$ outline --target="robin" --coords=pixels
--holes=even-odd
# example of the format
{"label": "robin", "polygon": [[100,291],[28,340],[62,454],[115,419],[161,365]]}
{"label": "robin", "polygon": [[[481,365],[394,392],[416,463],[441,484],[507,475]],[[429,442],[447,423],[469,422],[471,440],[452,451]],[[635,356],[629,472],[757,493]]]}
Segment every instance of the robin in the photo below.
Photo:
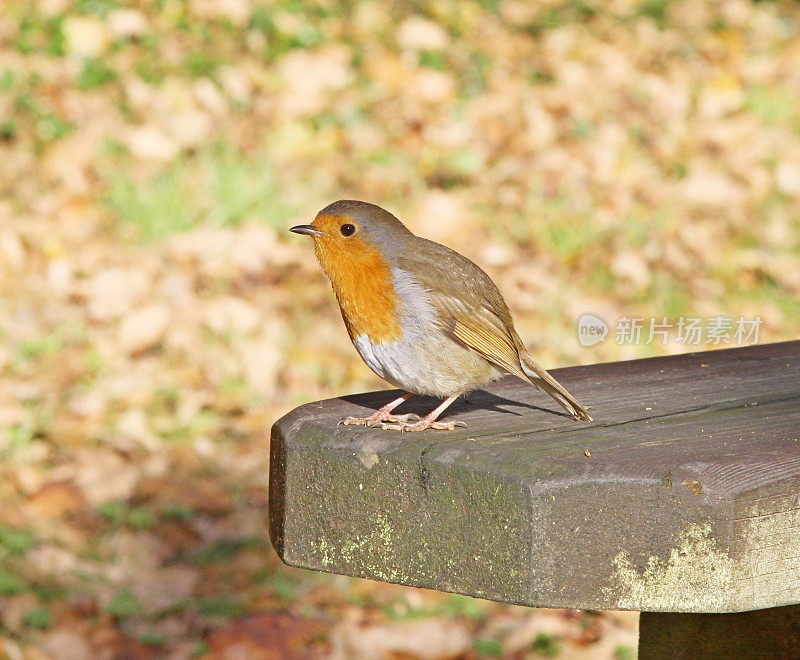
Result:
{"label": "robin", "polygon": [[[408,431],[431,429],[454,430],[456,422],[436,420],[457,397],[510,373],[548,393],[577,420],[593,420],[583,406],[529,355],[515,329],[509,309],[494,282],[472,261],[441,244],[416,236],[393,215],[379,206],[355,200],[340,200],[329,205],[319,212],[312,224],[292,227],[291,232],[313,236],[316,256],[335,293],[349,336],[362,359],[378,376],[407,392],[368,416],[343,418],[342,423]],[[395,415],[392,411],[414,394],[445,398],[440,405],[422,418],[412,414]]]}

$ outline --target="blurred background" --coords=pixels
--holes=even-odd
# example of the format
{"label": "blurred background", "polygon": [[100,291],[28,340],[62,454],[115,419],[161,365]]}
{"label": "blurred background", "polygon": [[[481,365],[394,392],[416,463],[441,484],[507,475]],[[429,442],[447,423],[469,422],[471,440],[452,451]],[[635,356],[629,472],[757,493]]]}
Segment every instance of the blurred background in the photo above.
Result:
{"label": "blurred background", "polygon": [[[794,2],[627,0],[414,0],[335,2],[331,0],[4,0],[0,12],[0,631],[8,658],[272,658],[319,654],[342,658],[634,658],[637,614],[542,611],[287,568],[274,556],[266,532],[269,428],[275,419],[303,402],[386,386],[359,361],[307,240],[285,231],[340,197],[383,204],[419,234],[449,244],[485,267],[503,291],[529,349],[547,368],[715,347],[613,340],[613,323],[618,317],[759,317],[761,343],[797,338],[800,319],[800,7]],[[578,343],[576,319],[587,312],[612,324],[609,339],[589,348]]]}

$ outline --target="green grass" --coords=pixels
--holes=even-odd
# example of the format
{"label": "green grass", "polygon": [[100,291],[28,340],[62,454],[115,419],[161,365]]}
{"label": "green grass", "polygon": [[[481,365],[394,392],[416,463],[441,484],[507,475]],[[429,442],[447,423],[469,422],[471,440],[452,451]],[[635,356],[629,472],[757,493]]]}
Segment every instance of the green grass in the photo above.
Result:
{"label": "green grass", "polygon": [[436,616],[455,617],[462,617],[478,621],[485,619],[487,612],[487,606],[485,602],[471,597],[457,594],[448,594],[446,599],[439,605],[432,607],[410,608],[404,600],[390,603],[382,609],[388,618],[396,620],[407,620],[418,619]]}
{"label": "green grass", "polygon": [[23,54],[30,54],[36,52],[43,52],[51,56],[60,57],[65,54],[65,40],[62,28],[63,18],[59,16],[44,18],[31,14],[22,19],[16,37],[15,46]]}
{"label": "green grass", "polygon": [[640,16],[645,16],[651,18],[661,30],[667,26],[668,12],[668,8],[672,0],[645,0],[638,5],[636,13]]}
{"label": "green grass", "polygon": [[12,111],[2,118],[3,139],[9,140],[20,134],[26,135],[32,133],[36,139],[35,147],[40,150],[52,141],[63,138],[74,130],[74,125],[67,119],[59,115],[57,111],[50,107],[51,99],[47,98],[42,87],[41,77],[34,73],[25,78],[19,77],[9,68],[0,77],[0,89],[14,98]]}
{"label": "green grass", "polygon": [[103,503],[97,509],[97,513],[106,520],[116,526],[124,524],[133,529],[151,529],[156,525],[157,518],[154,512],[144,507],[136,507],[130,508],[126,503],[118,501]]}
{"label": "green grass", "polygon": [[638,654],[636,649],[632,647],[624,645],[620,645],[615,649],[614,654],[614,660],[636,660]]}
{"label": "green grass", "polygon": [[218,145],[204,150],[199,154],[181,156],[158,173],[138,182],[131,176],[130,163],[124,158],[122,163],[103,172],[107,193],[106,200],[121,224],[133,227],[142,239],[155,240],[189,230],[199,225],[234,226],[249,219],[282,228],[292,212],[281,201],[274,181],[270,164],[260,156],[251,157],[227,145]]}
{"label": "green grass", "polygon": [[558,641],[558,638],[544,633],[539,633],[533,641],[531,645],[531,650],[539,655],[543,655],[547,658],[555,658],[561,651],[561,646]]}
{"label": "green grass", "polygon": [[532,239],[547,251],[557,253],[568,261],[581,258],[591,253],[591,248],[596,247],[605,241],[604,231],[593,224],[590,219],[581,214],[575,214],[564,208],[565,199],[542,205],[541,216],[528,221]]}
{"label": "green grass", "polygon": [[240,603],[231,595],[222,594],[198,599],[196,603],[197,610],[206,617],[219,618],[230,618],[241,615],[245,610],[244,606]]}
{"label": "green grass", "polygon": [[143,59],[135,65],[135,70],[138,76],[145,82],[156,85],[162,82],[166,76],[168,69],[165,63],[157,57],[152,55],[143,57]]}
{"label": "green grass", "polygon": [[116,595],[112,601],[107,605],[106,610],[110,615],[117,619],[122,619],[141,614],[143,610],[141,603],[126,589],[122,589]]}
{"label": "green grass", "polygon": [[139,640],[146,646],[160,646],[166,643],[167,639],[165,635],[153,632],[154,631],[145,631],[139,636]]}
{"label": "green grass", "polygon": [[107,502],[100,505],[97,510],[98,514],[110,522],[116,524],[121,524],[125,519],[128,512],[128,508],[126,504],[118,501]]}
{"label": "green grass", "polygon": [[449,594],[440,608],[441,613],[447,616],[463,616],[470,619],[479,620],[485,618],[487,611],[487,603],[482,600],[459,594]]}
{"label": "green grass", "polygon": [[259,580],[263,585],[268,587],[280,600],[288,602],[293,602],[298,599],[297,589],[298,585],[296,581],[284,575],[270,573]]}
{"label": "green grass", "polygon": [[9,68],[4,70],[0,76],[0,90],[7,91],[13,87],[16,77],[16,73],[11,69]]}
{"label": "green grass", "polygon": [[[193,416],[187,423],[173,424],[174,419],[174,415],[168,414],[167,423],[155,429],[158,434],[162,439],[174,442],[184,442],[189,441],[199,436],[209,434],[213,435],[221,426],[222,420],[219,414],[214,411],[208,410],[204,410]],[[221,387],[219,393],[225,393]]]}
{"label": "green grass", "polygon": [[323,32],[317,24],[318,20],[306,16],[296,32],[292,34],[281,31],[273,21],[269,8],[254,13],[251,20],[254,29],[263,33],[266,37],[267,48],[265,54],[268,61],[275,61],[288,51],[294,49],[312,48],[321,44],[324,40]]}
{"label": "green grass", "polygon": [[574,137],[578,139],[587,139],[594,133],[595,128],[591,121],[583,119],[577,119],[572,122],[571,131]]}
{"label": "green grass", "polygon": [[436,70],[441,71],[446,70],[448,62],[446,54],[440,51],[423,50],[419,52],[420,65]]}
{"label": "green grass", "polygon": [[36,543],[34,538],[29,532],[8,527],[2,527],[0,530],[0,547],[12,555],[22,556]]}
{"label": "green grass", "polygon": [[214,563],[228,561],[244,548],[262,547],[263,541],[256,538],[251,538],[247,539],[224,539],[217,541],[202,549],[192,554],[191,558],[195,564],[202,566]]}
{"label": "green grass", "polygon": [[162,515],[165,520],[171,520],[181,522],[185,522],[192,519],[197,514],[189,507],[180,503],[169,503],[163,510]]}
{"label": "green grass", "polygon": [[51,627],[53,620],[52,612],[46,608],[43,607],[30,610],[23,616],[23,623],[30,628],[41,629],[45,629]]}
{"label": "green grass", "polygon": [[41,337],[23,342],[17,347],[17,355],[24,360],[31,360],[43,356],[55,354],[62,348],[63,343],[61,337],[52,333],[51,335]]}
{"label": "green grass", "polygon": [[103,370],[103,363],[102,358],[95,348],[87,351],[84,357],[84,361],[87,368],[93,376],[99,375]]}
{"label": "green grass", "polygon": [[560,645],[557,637],[543,633],[538,633],[531,646],[531,648],[536,654],[548,657],[556,657],[560,652]]}
{"label": "green grass", "polygon": [[189,77],[194,79],[206,76],[212,76],[215,72],[221,62],[202,51],[198,51],[188,55],[184,61],[184,66]]}
{"label": "green grass", "polygon": [[130,510],[127,518],[127,522],[129,526],[135,529],[150,529],[154,527],[156,521],[156,517],[152,511],[143,507],[137,507]]}
{"label": "green grass", "polygon": [[[36,432],[35,426],[29,422],[21,422],[13,424],[6,429],[7,447],[9,456],[14,454],[14,453],[27,447],[35,436]],[[3,540],[3,533],[0,529],[0,546],[7,547]]]}
{"label": "green grass", "polygon": [[12,120],[8,120],[0,123],[0,140],[4,141],[8,141],[13,140],[17,133],[17,124]]}
{"label": "green grass", "polygon": [[49,583],[40,583],[31,585],[30,589],[41,601],[50,602],[66,597],[66,593],[63,587],[57,584],[51,582]]}
{"label": "green grass", "polygon": [[25,591],[26,585],[23,580],[14,574],[6,571],[0,571],[0,596],[7,596],[16,594]]}
{"label": "green grass", "polygon": [[116,80],[116,72],[112,69],[102,60],[94,58],[89,58],[84,63],[83,69],[78,81],[78,89],[85,90],[95,88]]}
{"label": "green grass", "polygon": [[488,638],[476,638],[473,642],[473,650],[481,657],[498,658],[502,657],[503,653],[502,645],[499,640]]}
{"label": "green grass", "polygon": [[72,123],[60,117],[54,113],[44,112],[39,118],[36,124],[36,132],[38,137],[44,142],[48,142],[62,138],[69,134],[74,128]]}
{"label": "green grass", "polygon": [[157,239],[193,228],[200,220],[199,210],[193,208],[189,186],[184,176],[185,164],[181,162],[161,173],[152,177],[140,184],[134,181],[126,171],[115,172],[107,177],[110,181],[108,203],[121,221],[134,227],[144,239]]}
{"label": "green grass", "polygon": [[80,13],[94,15],[104,19],[115,9],[121,6],[121,2],[118,0],[78,0],[77,4],[77,8]]}
{"label": "green grass", "polygon": [[745,107],[754,114],[767,126],[779,126],[798,120],[798,104],[796,94],[783,89],[770,88],[760,84],[754,84],[747,87]]}

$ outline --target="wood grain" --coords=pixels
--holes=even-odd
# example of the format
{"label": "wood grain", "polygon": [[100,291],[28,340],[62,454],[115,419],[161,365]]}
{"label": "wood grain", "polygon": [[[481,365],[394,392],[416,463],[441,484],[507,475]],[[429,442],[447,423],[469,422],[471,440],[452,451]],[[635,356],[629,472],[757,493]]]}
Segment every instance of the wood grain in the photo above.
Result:
{"label": "wood grain", "polygon": [[[272,431],[270,529],[275,547],[288,564],[469,594],[502,601],[541,606],[687,612],[729,612],[800,603],[800,341],[776,344],[554,370],[554,376],[590,409],[594,423],[575,422],[527,384],[510,377],[451,406],[447,418],[465,421],[466,429],[412,434],[336,425],[342,416],[366,414],[396,396],[396,391],[351,396],[304,405],[275,423]],[[425,412],[436,402],[415,396],[402,410]]]}

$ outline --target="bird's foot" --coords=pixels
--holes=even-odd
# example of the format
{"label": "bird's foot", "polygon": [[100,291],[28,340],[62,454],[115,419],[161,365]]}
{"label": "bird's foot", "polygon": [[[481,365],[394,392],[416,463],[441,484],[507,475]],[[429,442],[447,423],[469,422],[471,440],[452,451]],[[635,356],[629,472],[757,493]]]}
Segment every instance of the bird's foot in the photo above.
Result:
{"label": "bird's foot", "polygon": [[374,413],[366,417],[355,417],[351,416],[341,419],[339,424],[344,425],[357,425],[371,427],[378,425],[383,429],[383,424],[387,422],[393,424],[399,425],[412,423],[408,420],[419,420],[420,416],[415,413],[411,413],[396,415],[379,410]]}
{"label": "bird's foot", "polygon": [[383,422],[379,424],[379,428],[386,430],[398,430],[402,432],[408,432],[421,431],[429,429],[446,430],[455,430],[456,427],[466,427],[467,425],[462,421],[449,421],[445,422],[432,420],[424,418],[412,423],[407,422],[395,423],[389,423]]}

